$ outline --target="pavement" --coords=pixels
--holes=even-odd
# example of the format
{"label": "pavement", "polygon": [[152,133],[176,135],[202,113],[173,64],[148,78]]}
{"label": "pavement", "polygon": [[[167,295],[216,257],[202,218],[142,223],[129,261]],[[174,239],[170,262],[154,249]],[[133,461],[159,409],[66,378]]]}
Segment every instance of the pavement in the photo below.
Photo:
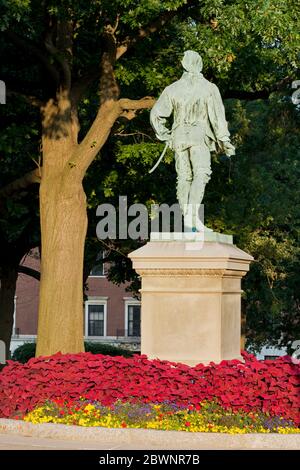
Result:
{"label": "pavement", "polygon": [[10,434],[0,434],[0,451],[3,450],[122,450],[129,449],[127,450],[144,449],[144,446],[127,445],[126,447],[122,447],[122,445],[116,445],[116,442],[101,442],[75,441],[62,439],[42,438]]}
{"label": "pavement", "polygon": [[60,424],[36,424],[13,420],[0,419],[0,450],[69,450],[73,449],[84,450],[175,450],[267,450],[300,450],[300,434],[281,435],[277,434],[252,434],[236,435],[213,433],[198,433],[136,429],[90,428],[75,426],[68,426]]}

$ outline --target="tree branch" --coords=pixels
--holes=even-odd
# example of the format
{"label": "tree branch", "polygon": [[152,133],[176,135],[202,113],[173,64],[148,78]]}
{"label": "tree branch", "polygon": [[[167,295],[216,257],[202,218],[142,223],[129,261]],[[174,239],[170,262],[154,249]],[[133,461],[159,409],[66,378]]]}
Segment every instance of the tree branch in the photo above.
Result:
{"label": "tree branch", "polygon": [[40,62],[49,72],[53,80],[56,84],[58,83],[59,75],[56,69],[49,61],[47,55],[36,46],[36,45],[26,38],[19,37],[16,33],[8,29],[6,32],[7,37],[19,48],[21,48],[25,51],[36,57]]}
{"label": "tree branch", "polygon": [[148,109],[152,108],[155,103],[155,99],[151,97],[145,97],[138,100],[134,100],[125,98],[120,99],[118,102],[122,110],[135,110]]}
{"label": "tree branch", "polygon": [[27,95],[17,91],[11,90],[7,90],[7,96],[17,96],[22,98],[28,103],[32,106],[39,108],[40,108],[45,105],[45,102],[36,97],[31,95]]}
{"label": "tree branch", "polygon": [[136,35],[132,37],[128,36],[118,45],[116,53],[116,60],[126,53],[129,48],[135,45],[138,41],[147,37],[161,29],[164,25],[170,21],[179,13],[186,11],[190,8],[197,5],[194,0],[188,0],[185,4],[175,10],[162,12],[157,18],[144,27],[142,27],[137,31]]}
{"label": "tree branch", "polygon": [[[70,90],[71,86],[71,74],[72,52],[72,21],[60,21],[56,22],[50,16],[49,21],[49,28],[46,34],[44,43],[47,50],[60,65],[63,73],[63,78],[62,85],[65,90]],[[57,33],[57,45],[54,44],[53,37],[55,29]]]}
{"label": "tree branch", "polygon": [[21,265],[19,265],[18,268],[18,273],[20,273],[25,274],[34,278],[40,281],[40,272],[34,269],[27,266]]}
{"label": "tree branch", "polygon": [[99,88],[100,90],[100,103],[110,99],[117,99],[119,95],[119,89],[114,72],[114,66],[116,58],[116,44],[115,33],[119,19],[117,16],[116,24],[114,26],[110,25],[106,25],[104,32],[102,36],[103,40],[103,47],[104,51],[102,55],[100,65],[93,65],[88,72],[81,77],[73,84],[71,92],[72,102],[75,107],[78,104],[84,94],[89,87],[95,80],[100,78]]}
{"label": "tree branch", "polygon": [[41,179],[41,177],[40,168],[36,168],[36,169],[32,171],[27,173],[23,176],[8,184],[1,189],[0,190],[0,198],[4,198],[8,197],[15,192],[17,192],[26,188],[32,184],[36,183],[40,183]]}
{"label": "tree branch", "polygon": [[271,93],[284,89],[288,84],[288,83],[292,81],[291,77],[287,76],[281,80],[268,89],[261,90],[248,92],[249,91],[237,90],[227,90],[224,94],[224,99],[229,99],[231,98],[243,100],[247,100],[268,99]]}
{"label": "tree branch", "polygon": [[89,72],[86,73],[80,77],[73,83],[71,91],[72,102],[75,107],[78,103],[79,103],[86,91],[100,76],[100,67],[99,65],[95,66],[95,65],[90,68]]}
{"label": "tree branch", "polygon": [[265,90],[250,92],[241,90],[229,90],[224,93],[223,98],[226,99],[230,99],[249,100],[268,99],[269,96],[271,91]]}
{"label": "tree branch", "polygon": [[75,151],[73,155],[67,163],[65,175],[66,180],[65,183],[69,185],[69,178],[73,179],[76,174],[79,179],[82,180],[87,169],[107,140],[114,124],[122,112],[122,110],[117,101],[111,99],[106,101],[100,106],[97,114],[92,124],[84,138]]}
{"label": "tree branch", "polygon": [[152,108],[156,100],[154,98],[150,97],[146,97],[139,100],[133,100],[125,98],[124,99],[120,99],[118,102],[122,110],[120,117],[124,117],[129,120],[135,118],[137,111],[144,109],[148,109]]}
{"label": "tree branch", "polygon": [[119,93],[119,88],[114,75],[114,62],[124,54],[128,48],[139,40],[158,30],[178,13],[195,5],[192,0],[188,0],[186,4],[174,11],[166,11],[162,14],[153,22],[147,26],[139,29],[137,36],[131,38],[127,37],[117,48],[115,33],[118,23],[118,19],[114,28],[110,25],[106,25],[103,36],[105,46],[101,61],[100,88],[100,106],[96,117],[85,137],[67,163],[64,178],[64,184],[69,184],[70,179],[75,177],[82,180],[88,167],[107,140],[114,124],[119,117],[124,117],[128,119],[133,119],[139,110],[151,108],[155,102],[154,98],[146,97],[140,100],[121,99],[117,101]]}
{"label": "tree branch", "polygon": [[[89,72],[78,78],[72,87],[72,103],[76,106],[89,86],[98,78],[100,78],[100,92],[105,99],[117,99],[119,95],[119,88],[115,78],[114,70],[113,70],[116,59],[116,39],[115,34],[119,25],[120,16],[118,13],[114,26],[109,23],[105,25],[103,35],[102,34],[104,52],[103,52],[100,65],[94,65],[90,68]],[[107,96],[106,91],[110,91]]]}
{"label": "tree branch", "polygon": [[99,87],[100,95],[100,106],[106,101],[112,100],[116,101],[118,99],[120,91],[115,75],[114,71],[114,67],[116,59],[116,39],[114,33],[114,29],[111,25],[107,25],[104,30],[103,37],[104,52],[102,54],[100,71],[101,71]]}
{"label": "tree branch", "polygon": [[137,131],[137,132],[126,133],[123,131],[119,132],[113,132],[112,134],[113,136],[122,137],[140,136],[149,138],[150,140],[154,141],[154,139],[149,135],[145,133]]}
{"label": "tree branch", "polygon": [[139,100],[133,100],[124,98],[117,101],[113,100],[107,100],[101,105],[94,121],[82,142],[79,145],[74,154],[68,162],[65,175],[65,183],[68,184],[70,179],[77,175],[78,178],[83,179],[85,172],[107,140],[114,124],[119,117],[124,117],[128,119],[133,119],[139,110],[151,108],[155,104],[155,99],[150,97],[146,97]]}
{"label": "tree branch", "polygon": [[[100,75],[101,71],[107,69],[108,64],[114,64],[115,60],[118,60],[128,49],[128,48],[133,46],[140,40],[159,30],[177,14],[192,7],[197,5],[193,4],[193,0],[188,0],[187,4],[186,4],[174,11],[165,11],[157,18],[146,26],[141,28],[137,31],[136,35],[132,37],[128,36],[120,43],[117,45],[115,37],[115,33],[119,24],[119,17],[118,15],[114,26],[110,25],[106,25],[103,37],[105,42],[107,40],[108,49],[110,49],[110,58],[108,62],[107,59],[103,54],[101,67],[92,67],[89,73],[86,74],[78,79],[73,86],[72,91],[72,98],[74,103],[78,103],[90,84],[94,82]],[[102,83],[108,83],[105,76]]]}

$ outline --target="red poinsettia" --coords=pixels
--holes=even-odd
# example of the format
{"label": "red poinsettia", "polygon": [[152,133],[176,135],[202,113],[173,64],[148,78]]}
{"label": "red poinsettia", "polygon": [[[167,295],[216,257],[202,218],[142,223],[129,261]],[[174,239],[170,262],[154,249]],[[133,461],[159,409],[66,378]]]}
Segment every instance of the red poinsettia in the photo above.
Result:
{"label": "red poinsettia", "polygon": [[280,415],[300,425],[300,365],[295,363],[287,356],[275,360],[259,361],[253,356],[243,352],[245,363],[236,360],[222,361],[219,365],[212,363],[208,366],[200,364],[194,367],[158,360],[148,360],[146,356],[136,355],[132,358],[115,357],[85,353],[63,355],[59,353],[50,357],[32,359],[25,365],[10,361],[0,374],[0,417],[16,417],[29,411],[48,400],[67,403],[82,397],[98,401],[106,405],[110,405],[118,400],[128,401],[161,402],[167,401],[193,408],[199,409],[199,403],[204,400],[216,400],[225,408],[240,409],[246,411],[267,411],[272,415]]}

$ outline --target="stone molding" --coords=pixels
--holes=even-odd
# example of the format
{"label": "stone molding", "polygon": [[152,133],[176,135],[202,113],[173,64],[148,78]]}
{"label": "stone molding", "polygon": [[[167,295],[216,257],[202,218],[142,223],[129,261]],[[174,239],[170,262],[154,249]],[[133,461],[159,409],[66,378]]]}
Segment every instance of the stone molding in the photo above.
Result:
{"label": "stone molding", "polygon": [[204,277],[214,277],[239,278],[243,277],[247,273],[244,271],[239,271],[223,269],[209,269],[185,268],[181,269],[164,268],[159,268],[139,269],[135,269],[141,277]]}

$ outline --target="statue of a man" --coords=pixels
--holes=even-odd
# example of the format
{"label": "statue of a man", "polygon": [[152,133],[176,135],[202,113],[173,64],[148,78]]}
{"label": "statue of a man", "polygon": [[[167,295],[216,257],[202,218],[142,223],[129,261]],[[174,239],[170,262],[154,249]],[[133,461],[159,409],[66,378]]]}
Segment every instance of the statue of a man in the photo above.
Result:
{"label": "statue of a man", "polygon": [[[221,150],[229,157],[235,154],[235,150],[230,140],[227,122],[225,116],[225,112],[220,93],[216,85],[205,79],[201,72],[203,64],[201,57],[196,51],[185,51],[182,62],[184,70],[182,77],[177,81],[165,88],[151,111],[150,120],[158,139],[165,142],[175,153],[175,163],[177,174],[177,198],[184,215],[187,210],[188,204],[201,204],[203,198],[206,185],[210,179],[211,171],[211,162],[210,151]],[[166,120],[173,114],[173,124],[171,130],[166,127]]]}

